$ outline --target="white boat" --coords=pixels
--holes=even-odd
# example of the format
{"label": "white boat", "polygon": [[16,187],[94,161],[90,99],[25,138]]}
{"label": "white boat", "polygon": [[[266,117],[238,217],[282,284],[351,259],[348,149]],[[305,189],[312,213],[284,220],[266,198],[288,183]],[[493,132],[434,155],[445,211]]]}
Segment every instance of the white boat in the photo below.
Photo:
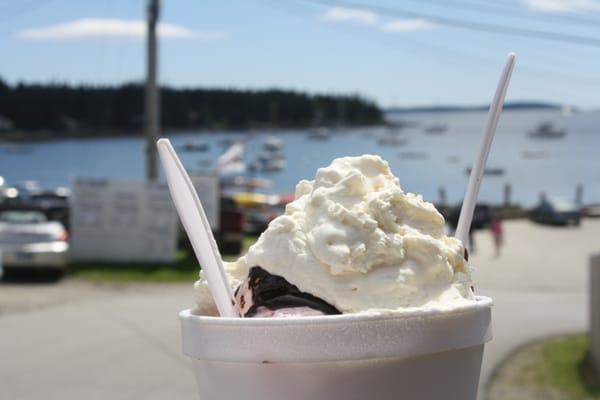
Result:
{"label": "white boat", "polygon": [[445,133],[448,129],[448,126],[443,124],[434,124],[430,125],[425,128],[425,133],[432,134],[441,134]]}
{"label": "white boat", "polygon": [[280,151],[263,151],[258,155],[257,159],[259,162],[266,163],[277,160],[281,160],[285,159],[285,158],[284,154]]}
{"label": "white boat", "polygon": [[187,152],[204,152],[208,150],[210,146],[206,143],[192,141],[188,141],[184,143],[184,144],[181,148],[182,151]]}
{"label": "white boat", "polygon": [[572,106],[568,105],[566,105],[562,107],[561,112],[563,116],[571,116],[573,115],[575,111]]}
{"label": "white boat", "polygon": [[285,168],[287,162],[283,159],[273,159],[267,163],[262,167],[262,171],[265,172],[274,172],[279,171]]}
{"label": "white boat", "polygon": [[272,159],[268,160],[259,160],[249,165],[248,169],[252,172],[276,172],[284,169],[286,165],[286,161],[283,159]]}
{"label": "white boat", "polygon": [[423,152],[416,152],[406,151],[408,152],[403,152],[398,155],[400,159],[407,160],[421,160],[426,159],[430,156],[427,153]]}
{"label": "white boat", "polygon": [[525,159],[543,159],[551,157],[549,156],[551,155],[547,152],[543,151],[523,151],[521,156]]}
{"label": "white boat", "polygon": [[408,121],[401,120],[397,121],[390,121],[386,123],[387,127],[391,130],[400,130],[416,126],[418,124],[414,121]]}
{"label": "white boat", "polygon": [[[505,169],[500,167],[486,167],[484,170],[484,175],[489,176],[501,176],[505,174]],[[465,173],[468,177],[471,173],[471,167],[467,167]]]}
{"label": "white boat", "polygon": [[397,146],[397,147],[406,145],[408,143],[407,139],[401,138],[397,136],[391,135],[385,135],[378,138],[378,144],[384,146]]}
{"label": "white boat", "polygon": [[271,150],[265,150],[258,155],[255,162],[250,165],[250,169],[255,172],[273,172],[281,170],[286,167],[286,162],[284,154],[280,150],[276,150],[272,147]]}
{"label": "white boat", "polygon": [[537,139],[558,139],[562,138],[567,134],[566,130],[557,128],[550,122],[546,122],[541,124],[534,130],[529,132],[528,135],[529,137]]}
{"label": "white boat", "polygon": [[328,139],[332,136],[327,128],[318,128],[310,131],[307,136],[309,139],[318,140],[324,140]]}
{"label": "white boat", "polygon": [[246,166],[244,161],[245,147],[244,142],[234,142],[224,153],[220,155],[216,162],[218,172],[222,176],[226,175],[242,173],[246,170]]}
{"label": "white boat", "polygon": [[268,151],[278,151],[282,149],[282,141],[279,137],[271,135],[271,136],[267,137],[263,146],[264,149]]}

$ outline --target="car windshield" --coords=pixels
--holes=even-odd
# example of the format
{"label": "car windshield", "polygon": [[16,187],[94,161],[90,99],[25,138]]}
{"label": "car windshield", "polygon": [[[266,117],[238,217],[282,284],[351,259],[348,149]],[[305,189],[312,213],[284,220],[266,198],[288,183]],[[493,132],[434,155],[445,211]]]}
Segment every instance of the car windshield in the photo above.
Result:
{"label": "car windshield", "polygon": [[47,220],[46,216],[42,213],[37,211],[32,211],[12,210],[10,211],[4,211],[0,212],[0,222],[4,222],[18,224],[28,224],[46,222]]}
{"label": "car windshield", "polygon": [[568,201],[554,198],[549,200],[555,210],[558,211],[574,211],[577,207],[572,203]]}

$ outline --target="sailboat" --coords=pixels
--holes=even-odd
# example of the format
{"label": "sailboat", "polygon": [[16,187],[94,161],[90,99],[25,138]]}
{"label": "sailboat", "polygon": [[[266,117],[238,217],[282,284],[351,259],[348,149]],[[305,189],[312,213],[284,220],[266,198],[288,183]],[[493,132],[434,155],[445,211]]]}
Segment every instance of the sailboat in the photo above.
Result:
{"label": "sailboat", "polygon": [[529,132],[528,136],[535,139],[558,139],[562,138],[567,134],[566,130],[557,128],[550,122],[546,122],[541,124],[534,130]]}

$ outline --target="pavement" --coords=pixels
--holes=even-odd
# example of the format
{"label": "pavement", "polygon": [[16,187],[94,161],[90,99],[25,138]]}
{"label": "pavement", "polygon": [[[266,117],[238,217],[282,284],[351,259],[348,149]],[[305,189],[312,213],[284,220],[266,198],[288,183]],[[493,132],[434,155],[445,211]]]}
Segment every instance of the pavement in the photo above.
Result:
{"label": "pavement", "polygon": [[[191,284],[97,284],[69,279],[56,283],[0,284],[0,398],[28,400],[112,399],[196,399],[196,388],[189,361],[181,355],[178,311],[191,305],[192,299]],[[472,264],[477,267],[474,277],[477,293],[492,297],[495,302],[493,313],[494,340],[486,346],[480,387],[486,386],[494,367],[517,347],[542,336],[585,330],[587,325],[587,275],[589,254],[600,251],[600,220],[585,220],[580,228],[556,228],[534,225],[526,221],[505,222],[506,244],[501,258],[494,258],[491,238],[487,232],[476,233],[475,238],[478,251],[472,255]]]}
{"label": "pavement", "polygon": [[[87,296],[49,304],[42,299],[39,310],[12,312],[4,308],[0,318],[0,352],[2,359],[0,366],[0,398],[5,399],[171,399],[194,399],[196,388],[189,361],[181,355],[179,324],[177,318],[178,311],[190,305],[192,297],[190,285],[154,285],[100,286],[78,282],[67,281],[60,284],[64,292],[74,291],[81,294],[87,285]],[[36,285],[32,287],[20,287],[22,291],[29,292],[29,302],[39,301],[38,294],[50,289]],[[2,302],[4,296],[0,294],[0,310]],[[2,285],[0,293],[6,288]]]}
{"label": "pavement", "polygon": [[487,232],[478,232],[475,237],[478,252],[470,258],[476,269],[473,276],[477,293],[494,298],[493,319],[494,339],[486,345],[480,382],[479,399],[484,399],[486,386],[496,366],[518,347],[539,338],[565,333],[586,331],[588,324],[588,288],[589,258],[591,254],[600,252],[600,220],[583,220],[581,227],[551,227],[536,225],[524,220],[505,223],[505,245],[501,257],[494,258],[491,235]]}

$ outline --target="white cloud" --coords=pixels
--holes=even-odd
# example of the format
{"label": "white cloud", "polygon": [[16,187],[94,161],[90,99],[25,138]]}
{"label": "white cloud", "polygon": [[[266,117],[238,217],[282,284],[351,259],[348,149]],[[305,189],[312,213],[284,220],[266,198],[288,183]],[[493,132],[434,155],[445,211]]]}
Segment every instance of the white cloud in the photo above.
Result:
{"label": "white cloud", "polygon": [[320,19],[325,22],[329,22],[333,23],[344,22],[354,23],[364,25],[372,25],[377,21],[378,17],[376,13],[367,9],[352,8],[335,6],[328,9],[325,13],[321,15]]}
{"label": "white cloud", "polygon": [[600,2],[592,0],[522,0],[530,9],[545,12],[566,12],[589,11],[600,11]]}
{"label": "white cloud", "polygon": [[388,22],[378,23],[379,17],[377,13],[368,9],[351,8],[345,7],[335,6],[330,8],[320,16],[321,21],[332,23],[351,23],[370,26],[374,29],[389,33],[422,30],[432,29],[436,25],[429,20],[421,18],[392,20]]}
{"label": "white cloud", "polygon": [[433,28],[435,24],[425,19],[418,18],[416,19],[408,19],[394,20],[384,24],[380,28],[382,31],[391,33],[396,32],[402,32],[418,30],[424,30]]}
{"label": "white cloud", "polygon": [[[89,19],[82,19],[46,27],[25,29],[17,32],[16,36],[21,39],[28,40],[71,40],[97,38],[110,38],[143,39],[146,33],[146,25],[144,21],[138,20],[131,20],[91,18]],[[197,32],[178,25],[165,23],[159,23],[157,27],[157,32],[160,38],[190,39],[211,40],[217,39],[223,36],[220,32]]]}

